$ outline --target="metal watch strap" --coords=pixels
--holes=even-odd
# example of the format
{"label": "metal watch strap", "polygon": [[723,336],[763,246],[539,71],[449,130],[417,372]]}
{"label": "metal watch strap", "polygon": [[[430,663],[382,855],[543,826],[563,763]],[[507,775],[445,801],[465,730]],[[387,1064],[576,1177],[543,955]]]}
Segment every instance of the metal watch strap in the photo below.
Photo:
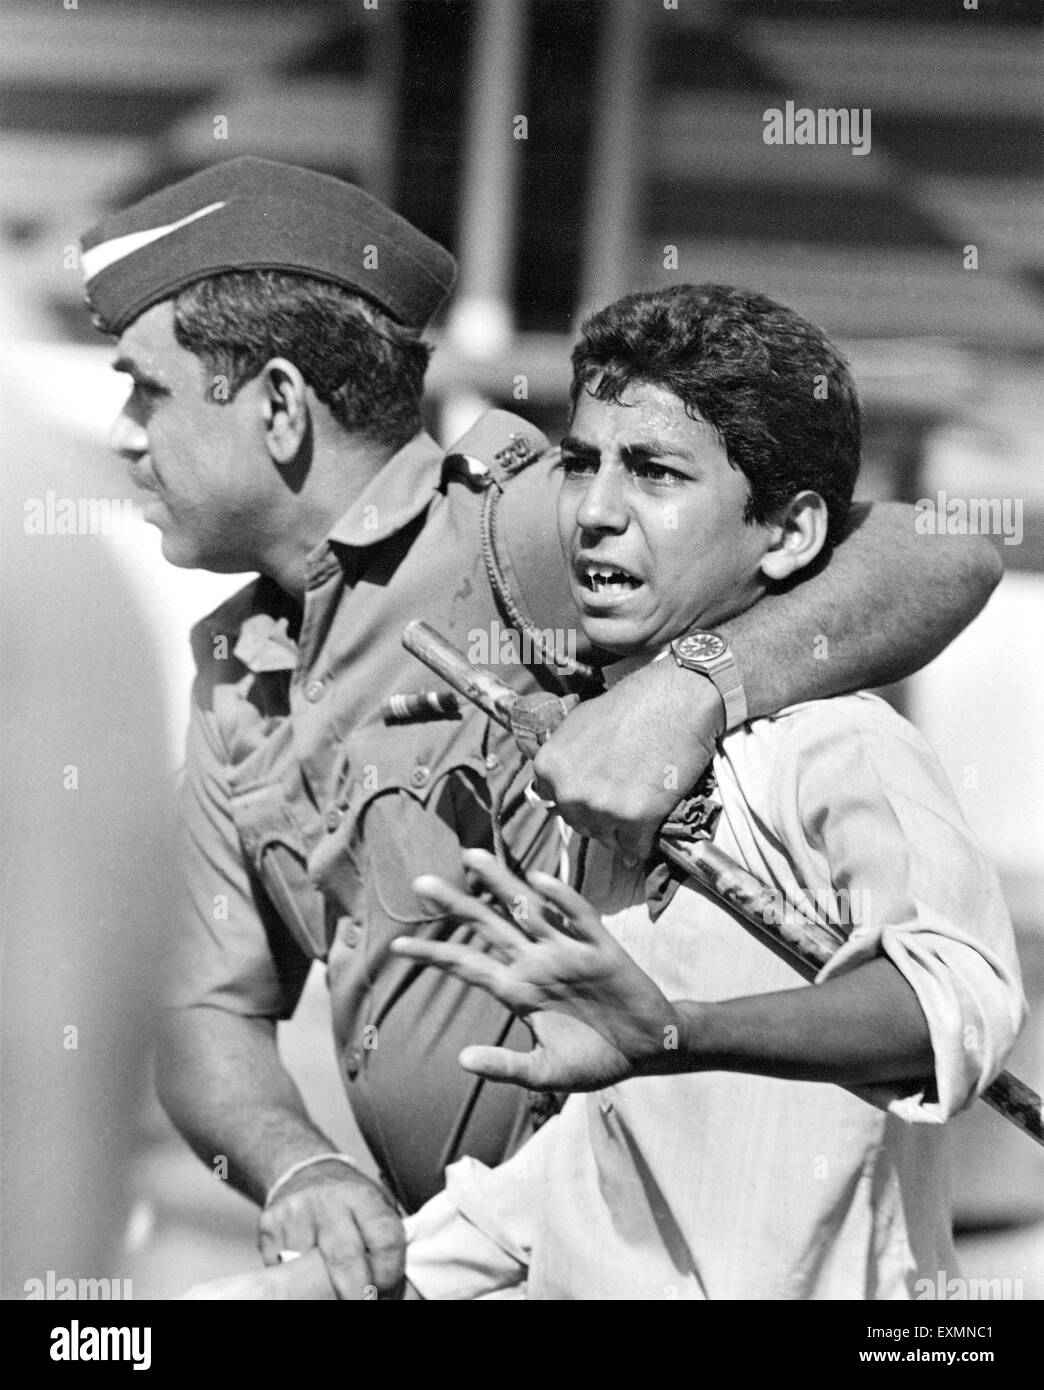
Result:
{"label": "metal watch strap", "polygon": [[707,670],[721,696],[725,707],[726,727],[727,732],[746,722],[748,717],[746,697],[735,659],[730,649],[724,656],[715,660],[713,670]]}
{"label": "metal watch strap", "polygon": [[[713,632],[700,631],[691,633],[670,643],[670,649],[677,663],[681,666],[707,676],[712,682],[722,698],[725,711],[725,733],[745,722],[748,717],[746,698],[736,661],[725,639]],[[700,645],[718,647],[716,653],[704,655]]]}

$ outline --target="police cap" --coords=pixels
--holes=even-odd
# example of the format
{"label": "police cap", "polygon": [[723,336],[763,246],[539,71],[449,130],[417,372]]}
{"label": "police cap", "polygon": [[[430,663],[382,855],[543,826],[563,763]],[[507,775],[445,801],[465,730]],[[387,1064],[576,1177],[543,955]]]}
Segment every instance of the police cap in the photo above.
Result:
{"label": "police cap", "polygon": [[82,258],[88,300],[99,328],[118,336],[144,310],[204,277],[231,271],[270,269],[304,274],[357,292],[404,326],[423,328],[452,289],[456,267],[452,255],[365,191],[340,179],[301,167],[252,157],[242,157],[211,166],[105,218],[82,237]]}

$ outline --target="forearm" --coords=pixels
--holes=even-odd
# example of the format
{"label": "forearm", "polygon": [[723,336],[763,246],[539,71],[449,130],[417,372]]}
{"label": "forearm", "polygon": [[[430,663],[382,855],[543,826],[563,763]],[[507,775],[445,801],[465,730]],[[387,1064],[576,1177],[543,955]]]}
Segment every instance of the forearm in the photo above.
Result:
{"label": "forearm", "polygon": [[718,626],[733,648],[742,675],[750,717],[768,716],[791,704],[904,679],[930,661],[979,613],[1002,574],[995,550],[981,537],[917,535],[914,508],[881,502],[855,507],[850,531],[823,568],[783,593],[768,595],[751,609]]}
{"label": "forearm", "polygon": [[934,1063],[928,1025],[914,992],[890,960],[880,957],[820,985],[714,1003],[684,1001],[673,1005],[679,1020],[678,1048],[667,1047],[642,1071],[648,1074],[719,1070],[751,1073],[784,1079],[827,1082],[850,1087],[920,1080],[934,1075]]}
{"label": "forearm", "polygon": [[297,1088],[280,1061],[273,1021],[232,1014],[213,1007],[169,1009],[162,1035],[157,1068],[157,1089],[167,1114],[203,1162],[212,1167],[219,1156],[227,1159],[227,1179],[239,1190],[260,1204],[274,1180],[293,1163],[337,1147],[311,1122]]}

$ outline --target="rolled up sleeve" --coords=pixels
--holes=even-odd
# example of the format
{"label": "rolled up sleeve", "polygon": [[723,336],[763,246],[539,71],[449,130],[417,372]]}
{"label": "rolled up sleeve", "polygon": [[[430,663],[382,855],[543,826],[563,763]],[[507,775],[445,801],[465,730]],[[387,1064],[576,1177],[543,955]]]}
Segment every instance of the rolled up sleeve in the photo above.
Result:
{"label": "rolled up sleeve", "polygon": [[939,763],[915,730],[893,714],[868,711],[864,722],[850,720],[851,702],[844,718],[807,723],[790,743],[787,756],[795,759],[796,797],[778,809],[784,826],[798,817],[807,852],[821,857],[847,921],[836,921],[848,938],[816,978],[821,983],[881,954],[891,960],[915,993],[927,1022],[934,1055],[934,1078],[919,1094],[899,1094],[895,1087],[860,1088],[859,1095],[909,1121],[941,1123],[971,1103],[1000,1071],[1026,1014],[1014,937],[996,873],[969,829]]}

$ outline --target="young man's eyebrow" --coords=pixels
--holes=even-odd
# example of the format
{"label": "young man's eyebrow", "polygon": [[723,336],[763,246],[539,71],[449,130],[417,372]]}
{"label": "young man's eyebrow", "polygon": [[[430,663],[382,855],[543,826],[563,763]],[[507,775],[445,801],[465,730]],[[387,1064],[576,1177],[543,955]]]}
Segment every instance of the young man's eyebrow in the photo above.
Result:
{"label": "young man's eyebrow", "polygon": [[[693,453],[681,446],[665,441],[637,441],[623,445],[621,451],[624,457],[637,460],[645,460],[663,457],[675,457],[695,464],[697,460]],[[578,454],[598,455],[600,451],[597,446],[586,442],[573,436],[566,436],[561,440],[559,448],[563,451]]]}
{"label": "young man's eyebrow", "polygon": [[576,453],[598,454],[599,450],[596,446],[571,435],[567,435],[560,442],[560,449]]}
{"label": "young man's eyebrow", "polygon": [[675,458],[695,465],[698,461],[695,454],[680,445],[665,441],[656,442],[634,442],[623,446],[621,452],[624,458],[640,462],[664,458]]}
{"label": "young man's eyebrow", "polygon": [[639,457],[655,457],[669,454],[674,456],[687,457],[685,451],[673,445],[662,442],[642,442],[636,441],[623,445],[621,452],[627,455]]}

